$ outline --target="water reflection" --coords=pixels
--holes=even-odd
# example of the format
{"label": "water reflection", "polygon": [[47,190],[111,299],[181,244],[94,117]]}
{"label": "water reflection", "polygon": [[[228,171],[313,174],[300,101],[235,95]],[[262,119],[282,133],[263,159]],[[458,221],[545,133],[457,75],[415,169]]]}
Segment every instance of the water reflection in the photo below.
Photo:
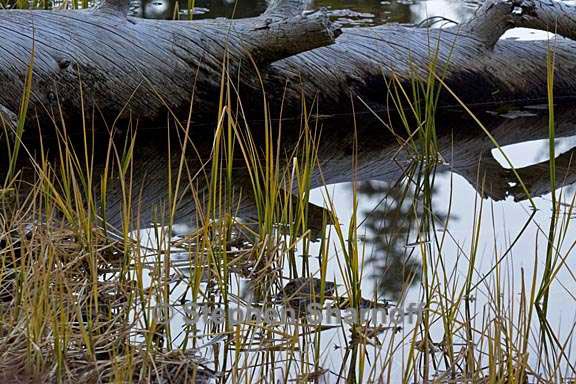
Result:
{"label": "water reflection", "polygon": [[[310,188],[320,190],[326,185],[346,185],[346,191],[350,192],[350,183],[355,183],[362,206],[359,224],[366,230],[364,276],[372,277],[361,282],[364,299],[392,299],[399,301],[413,291],[418,292],[419,280],[425,277],[421,268],[424,257],[419,250],[423,244],[418,236],[423,217],[428,216],[417,179],[422,173],[421,167],[430,166],[435,170],[431,176],[440,179],[449,175],[458,175],[465,179],[476,193],[461,189],[454,191],[455,198],[464,200],[468,208],[479,195],[494,201],[526,198],[511,170],[494,158],[495,144],[465,113],[439,113],[437,147],[442,163],[430,164],[418,152],[398,141],[377,122],[358,118],[355,126],[345,119],[318,120],[317,162],[312,171]],[[174,212],[174,221],[191,231],[205,223],[198,223],[208,203],[214,136],[206,133],[195,135],[184,157],[177,134],[166,140],[166,129],[155,132],[139,132],[129,170],[129,189],[121,174],[106,175],[106,164],[102,158],[95,157],[93,180],[106,180],[108,193],[96,199],[101,202],[98,210],[111,225],[119,230],[128,225],[134,230],[156,223],[164,226],[168,212]],[[231,197],[235,215],[247,230],[244,236],[233,232],[227,253],[246,264],[229,263],[229,271],[241,281],[229,292],[231,296],[225,304],[236,303],[259,305],[281,295],[270,296],[274,287],[285,289],[289,285],[290,267],[251,253],[251,243],[259,241],[256,223],[260,219],[250,171],[239,152],[230,168],[232,185]],[[210,268],[204,254],[196,248],[205,233],[194,236],[182,250],[183,273],[179,274],[177,261],[172,266],[175,271],[171,291],[177,309],[189,301],[191,285],[203,284],[207,301],[216,306],[224,300],[215,279],[219,272]],[[548,134],[547,111],[540,110],[530,116],[515,118],[478,112],[478,116],[499,144],[505,146],[546,138]],[[547,161],[517,168],[530,197],[551,192]],[[303,142],[300,128],[284,124],[278,168],[282,169],[292,164],[297,155],[294,150]],[[336,282],[338,298],[325,298],[335,305],[340,305],[351,298],[343,289],[343,278],[339,266],[342,257],[335,251],[327,256],[327,280]],[[334,229],[326,218],[329,214],[319,201],[306,206],[309,229],[320,235]],[[576,113],[570,105],[556,107],[556,138],[574,135],[576,125]],[[576,182],[576,173],[573,160],[574,148],[557,156],[558,188]],[[299,272],[305,256],[309,258],[308,275],[317,276],[321,263],[316,259],[323,251],[311,245],[307,251],[299,244],[292,248]],[[294,346],[282,340],[276,344],[266,338],[264,331],[258,331],[261,338],[239,348],[238,354],[266,350],[261,341],[272,342],[274,350],[294,352]],[[334,194],[334,203],[341,215],[349,214],[349,193]],[[253,302],[240,296],[241,282],[258,283],[260,293],[252,296]],[[262,153],[267,146],[260,127],[253,129],[255,153]],[[197,335],[185,324],[174,322],[173,333],[185,338]],[[368,330],[370,345],[385,345],[378,328]],[[338,372],[337,366],[346,364],[346,358],[335,352],[329,359],[333,371]],[[184,181],[175,198],[169,198],[175,189],[174,176],[181,168]],[[322,347],[329,351],[347,345],[348,341],[334,342],[328,337]],[[440,189],[433,194],[432,199],[451,201],[453,192]],[[436,209],[436,221],[443,222],[450,209]],[[364,338],[353,332],[351,348]],[[98,155],[106,152],[97,141],[95,151]],[[97,197],[102,186],[95,182],[94,192]],[[462,211],[450,212],[450,218],[459,217]],[[158,263],[154,273],[160,273],[162,263]],[[282,191],[278,196],[297,191],[296,185],[293,191]],[[465,225],[466,236],[474,225]],[[128,214],[132,224],[124,222]],[[280,274],[280,283],[272,282]],[[451,183],[437,183],[444,188]],[[369,290],[375,286],[377,291],[372,294]],[[364,204],[367,199],[376,204]],[[225,332],[216,328],[213,333]],[[332,330],[326,326],[321,332]],[[219,356],[219,349],[212,357]]]}
{"label": "water reflection", "polygon": [[411,238],[419,219],[422,215],[423,208],[416,195],[414,185],[407,180],[399,180],[399,183],[366,181],[360,183],[355,187],[360,200],[370,199],[380,201],[377,205],[361,212],[364,217],[363,226],[366,230],[365,242],[371,250],[365,260],[365,264],[370,272],[367,277],[375,280],[378,294],[396,301],[400,300],[402,295],[411,287],[420,282],[421,276],[421,262],[414,257],[414,252],[417,244],[411,244]]}
{"label": "water reflection", "polygon": [[[440,16],[457,22],[467,19],[480,4],[480,0],[392,0],[388,1],[376,0],[310,0],[308,4],[309,9],[325,8],[332,19],[336,21],[342,26],[365,26],[378,25],[386,23],[419,23],[430,16]],[[221,17],[230,18],[240,18],[253,17],[262,13],[266,8],[267,4],[266,0],[157,0],[130,0],[130,14],[135,17],[158,18],[171,18],[174,13],[176,3],[178,3],[177,17],[181,19],[205,19]],[[0,0],[0,8],[26,7],[36,9],[46,9],[77,6],[82,7],[84,3],[89,5],[100,2],[98,0],[91,0],[72,2],[65,2],[61,0],[31,0],[27,1],[7,0]]]}
{"label": "water reflection", "polygon": [[[360,201],[376,202],[361,213],[369,252],[365,261],[370,267],[370,276],[378,286],[377,297],[396,300],[420,279],[420,264],[415,252],[419,245],[413,237],[423,213],[422,196],[415,180],[421,172],[422,161],[417,154],[391,137],[388,131],[376,122],[357,123],[362,127],[354,131],[349,120],[320,120],[321,139],[318,143],[317,165],[312,171],[310,188],[322,190],[322,186],[355,182]],[[527,199],[524,188],[518,181],[514,172],[505,164],[501,164],[492,154],[496,147],[490,138],[465,115],[452,112],[441,118],[438,147],[443,163],[436,165],[436,173],[451,172],[462,177],[483,197],[498,201],[511,197],[517,200]],[[139,137],[132,162],[131,185],[132,212],[130,216],[131,228],[137,221],[142,228],[155,223],[162,225],[166,224],[171,184],[169,176],[181,167],[180,144],[168,143],[163,133],[142,133]],[[200,135],[194,139],[193,150],[187,152],[185,164],[187,181],[181,185],[173,213],[179,233],[191,232],[197,227],[209,194],[212,147],[213,137]],[[514,119],[488,114],[481,115],[481,119],[501,146],[545,138],[548,134],[548,117],[544,110],[534,116]],[[259,221],[258,204],[254,196],[251,172],[242,156],[237,153],[232,171],[234,215],[247,226],[254,225]],[[126,187],[120,177],[108,181],[104,216],[109,225],[119,230],[126,224],[124,191]],[[549,163],[545,161],[516,169],[531,197],[550,193]],[[558,189],[576,182],[576,174],[573,156],[576,148],[558,155],[556,162]],[[325,231],[328,213],[322,206],[310,203],[307,208],[308,214],[307,225],[312,238],[319,238]],[[287,166],[295,159],[289,156],[301,142],[301,136],[296,127],[285,127],[282,136],[281,160],[280,169]],[[558,108],[556,134],[558,138],[575,134],[576,112],[568,106]],[[99,180],[106,170],[106,163],[96,160],[94,179]],[[444,222],[444,212],[435,212],[438,223]],[[242,235],[238,241],[251,243],[255,240]],[[243,276],[249,276],[255,267],[248,266]],[[344,204],[336,195],[336,205]],[[263,137],[256,128],[255,137]]]}
{"label": "water reflection", "polygon": [[[331,228],[322,197],[325,185],[337,185],[340,189],[332,197],[342,219],[350,212],[350,190],[356,190],[360,201],[360,220],[366,249],[363,267],[368,278],[361,282],[364,296],[371,299],[400,301],[404,296],[416,292],[423,277],[421,243],[416,236],[425,213],[415,178],[423,162],[417,153],[399,143],[377,121],[321,120],[317,122],[322,131],[317,154],[318,160],[311,177],[312,198],[316,203],[306,205],[310,238],[319,238]],[[464,113],[446,113],[438,117],[438,151],[443,161],[435,166],[440,188],[433,193],[433,200],[445,202],[459,199],[463,207],[470,208],[479,195],[498,205],[512,221],[521,221],[519,215],[511,215],[512,199],[518,201],[551,193],[550,163],[544,159],[533,160],[546,144],[528,149],[514,145],[548,138],[548,115],[544,109],[519,108],[527,113],[477,113],[479,117],[509,158],[522,157],[528,160],[515,170],[523,182],[523,186],[492,140]],[[156,224],[164,226],[168,212],[173,208],[179,234],[192,232],[199,226],[209,189],[213,136],[205,133],[195,134],[181,168],[181,145],[175,136],[168,142],[165,130],[154,133],[140,131],[129,172],[130,184],[128,189],[121,174],[106,175],[107,165],[104,158],[95,158],[93,180],[107,179],[107,196],[101,196],[98,210],[114,230],[121,231],[125,224],[127,210],[130,217],[129,231]],[[247,284],[256,281],[266,287],[267,279],[277,273],[284,274],[280,290],[290,286],[288,266],[280,271],[270,269],[260,256],[250,254],[247,250],[257,239],[258,208],[250,175],[244,158],[238,154],[231,171],[234,213],[247,231],[234,233],[230,240],[230,252],[246,263],[230,265],[230,272]],[[441,14],[448,19],[461,19],[469,16],[473,7],[465,3],[432,0],[417,2],[342,1],[336,2],[319,1],[311,5],[371,14],[334,13],[340,19],[367,19],[371,22],[419,22],[431,14]],[[199,284],[206,284],[206,300],[216,303],[221,297],[213,278],[218,272],[206,267],[203,260],[190,260],[192,252],[185,248],[173,256],[176,283],[170,286],[178,305],[190,297],[189,288],[197,277]],[[194,5],[211,9],[203,17],[226,16],[247,17],[260,13],[265,7],[264,2],[239,3],[238,7],[225,2],[199,2]],[[569,187],[576,182],[575,159],[576,149],[568,148],[555,159],[557,188]],[[348,341],[330,341],[322,349],[332,352],[326,359],[326,367],[332,362],[332,371],[317,366],[317,371],[334,378],[343,373],[338,364],[346,364]],[[279,168],[287,167],[294,159],[293,151],[301,140],[299,127],[284,125]],[[569,106],[558,106],[556,113],[556,136],[565,137],[576,134],[576,112]],[[446,257],[449,275],[453,274],[450,263],[461,254],[462,244],[469,240],[475,224],[462,221],[460,230],[466,232],[464,240],[456,239],[456,251],[443,251],[442,257]],[[309,274],[317,274],[320,264],[315,257],[322,251],[312,246],[305,252],[298,244],[298,270],[305,256],[311,258]],[[337,282],[342,295],[342,278],[337,255],[330,254],[327,278]],[[175,200],[168,197],[174,190],[173,175],[182,168],[185,181]],[[485,262],[490,269],[499,255],[495,245],[484,239],[483,246],[490,249]],[[258,333],[252,344],[253,351],[266,351],[265,336]],[[462,177],[471,188],[456,188],[452,197],[451,176]],[[221,352],[216,348],[225,339],[216,338],[208,344],[215,347],[211,360],[218,360]],[[435,213],[438,222],[443,222],[450,209],[444,206]],[[176,322],[174,334],[189,336],[189,329]],[[268,298],[266,288],[261,294],[252,296],[258,304]],[[244,344],[235,353],[250,353],[250,345]],[[465,208],[449,213],[452,221],[463,213]],[[562,285],[572,283],[571,276],[562,276]],[[531,267],[535,259],[525,256],[524,264]],[[107,147],[96,148],[96,154],[106,154]],[[163,333],[159,332],[158,343],[166,345]],[[494,232],[506,232],[508,228],[494,226]],[[272,339],[273,351],[284,351]],[[254,127],[255,138],[262,137],[262,131]],[[31,181],[36,177],[34,170],[27,168]],[[531,255],[526,249],[531,245],[520,249],[522,256]],[[553,295],[565,307],[563,295]],[[101,186],[95,182],[94,193],[99,194]],[[259,142],[256,145],[260,154],[265,143]],[[127,188],[130,192],[129,202],[124,198]],[[293,344],[286,343],[291,352],[295,353]],[[58,153],[56,145],[50,152]],[[232,293],[238,293],[242,283]]]}
{"label": "water reflection", "polygon": [[[454,21],[461,21],[469,17],[481,2],[477,0],[458,1],[446,0],[416,0],[412,1],[400,0],[385,1],[377,0],[311,0],[308,6],[310,9],[325,8],[332,19],[337,20],[344,26],[365,25],[378,25],[386,23],[418,23],[430,16],[441,16]],[[236,3],[232,0],[199,0],[194,3],[196,7],[206,8],[210,11],[203,14],[199,18],[210,18],[219,17],[236,18],[256,16],[265,10],[266,2],[262,0],[240,0]],[[180,2],[180,9],[187,9],[187,2]]]}

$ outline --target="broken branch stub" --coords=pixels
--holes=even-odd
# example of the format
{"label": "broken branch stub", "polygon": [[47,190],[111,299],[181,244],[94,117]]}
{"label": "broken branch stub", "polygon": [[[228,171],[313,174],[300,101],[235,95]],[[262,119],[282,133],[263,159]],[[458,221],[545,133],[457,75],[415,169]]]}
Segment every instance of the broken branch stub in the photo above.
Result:
{"label": "broken branch stub", "polygon": [[534,0],[515,0],[514,7],[510,18],[513,26],[536,29],[556,33],[569,39],[576,40],[576,7],[564,3],[559,1],[543,0],[536,1]]}

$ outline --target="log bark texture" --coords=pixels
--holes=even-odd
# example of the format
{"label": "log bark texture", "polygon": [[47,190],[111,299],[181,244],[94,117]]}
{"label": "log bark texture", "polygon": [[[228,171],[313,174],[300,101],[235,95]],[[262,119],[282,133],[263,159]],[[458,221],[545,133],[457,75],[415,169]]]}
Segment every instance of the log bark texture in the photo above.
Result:
{"label": "log bark texture", "polygon": [[[555,97],[570,97],[576,95],[576,18],[576,8],[553,0],[487,0],[471,21],[450,28],[434,29],[397,25],[339,30],[333,27],[322,11],[306,15],[299,0],[276,1],[263,15],[255,18],[236,20],[168,21],[127,18],[127,0],[104,0],[97,9],[86,11],[0,11],[0,112],[5,120],[10,120],[19,109],[29,69],[33,70],[32,94],[29,106],[28,121],[47,122],[81,118],[86,115],[97,114],[109,121],[134,118],[145,124],[165,123],[168,112],[183,120],[189,116],[193,99],[193,116],[217,116],[223,79],[231,82],[234,91],[247,96],[244,109],[259,109],[262,105],[260,98],[264,93],[274,112],[299,109],[303,100],[317,102],[320,114],[351,113],[351,99],[359,99],[374,109],[386,109],[390,104],[388,88],[396,81],[407,86],[414,78],[426,79],[432,70],[467,103],[487,103],[505,100],[529,100],[547,98],[547,68],[551,49],[555,58]],[[549,30],[566,37],[551,42],[498,40],[505,31],[515,27],[527,27]],[[442,104],[456,103],[446,92]]]}

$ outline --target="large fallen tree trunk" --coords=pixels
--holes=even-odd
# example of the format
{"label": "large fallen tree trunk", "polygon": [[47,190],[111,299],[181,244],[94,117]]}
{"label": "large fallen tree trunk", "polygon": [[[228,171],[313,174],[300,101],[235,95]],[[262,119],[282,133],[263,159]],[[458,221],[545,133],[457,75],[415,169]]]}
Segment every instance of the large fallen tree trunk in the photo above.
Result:
{"label": "large fallen tree trunk", "polygon": [[[164,21],[127,18],[127,0],[106,0],[97,10],[48,12],[42,11],[0,11],[0,116],[2,121],[14,121],[20,109],[29,69],[33,69],[31,93],[28,110],[28,121],[75,119],[96,114],[110,121],[134,117],[143,123],[166,122],[167,111],[181,119],[189,117],[192,99],[194,116],[217,116],[223,78],[231,82],[235,91],[253,98],[265,93],[271,105],[298,108],[303,97],[308,101],[317,101],[321,113],[350,113],[351,98],[358,98],[376,110],[389,105],[388,88],[391,83],[407,83],[415,78],[426,79],[432,70],[467,103],[481,103],[515,99],[541,99],[547,96],[547,71],[551,49],[555,56],[555,95],[559,97],[576,95],[576,41],[576,8],[551,0],[488,0],[468,23],[444,29],[433,29],[396,25],[338,30],[332,26],[322,12],[304,14],[299,0],[282,0],[275,3],[260,17],[240,20]],[[505,31],[515,27],[529,27],[553,31],[568,38],[550,42],[498,40]],[[261,108],[262,101],[244,104],[244,109]]]}

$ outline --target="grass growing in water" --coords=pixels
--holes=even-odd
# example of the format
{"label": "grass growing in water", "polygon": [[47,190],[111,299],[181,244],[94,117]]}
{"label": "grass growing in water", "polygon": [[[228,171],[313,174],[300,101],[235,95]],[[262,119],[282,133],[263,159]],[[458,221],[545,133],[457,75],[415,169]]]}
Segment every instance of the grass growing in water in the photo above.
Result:
{"label": "grass growing in water", "polygon": [[[554,332],[541,305],[560,272],[570,271],[566,261],[573,247],[562,253],[562,242],[569,237],[573,201],[552,203],[555,218],[565,206],[564,220],[552,220],[548,234],[544,272],[539,272],[538,239],[534,239],[533,270],[514,275],[512,255],[516,245],[536,216],[534,212],[503,250],[494,222],[495,208],[476,196],[469,241],[464,245],[455,240],[451,193],[446,211],[439,213],[433,197],[440,163],[435,103],[443,78],[430,75],[426,80],[410,83],[409,93],[399,81],[391,96],[399,110],[408,112],[401,119],[405,133],[396,132],[408,159],[397,185],[413,216],[405,245],[422,263],[418,291],[401,291],[393,304],[364,291],[367,250],[359,207],[360,193],[352,189],[350,219],[343,222],[338,207],[343,201],[323,185],[324,210],[309,204],[311,191],[325,175],[319,153],[323,142],[322,121],[314,117],[314,107],[305,104],[296,140],[266,113],[263,127],[251,127],[241,112],[241,102],[235,98],[232,84],[223,82],[218,120],[208,151],[203,151],[191,135],[193,124],[169,120],[166,140],[167,162],[160,169],[154,185],[167,193],[150,207],[138,160],[141,143],[135,125],[120,139],[112,126],[107,142],[95,137],[85,124],[79,140],[59,126],[54,143],[41,141],[35,150],[17,140],[11,143],[7,181],[2,193],[0,295],[2,302],[0,364],[8,379],[42,377],[45,381],[144,382],[185,382],[208,380],[239,382],[335,381],[482,382],[567,381],[574,377],[571,349],[573,328],[562,339]],[[416,323],[402,327],[359,320],[318,324],[298,314],[301,304],[316,303],[324,307],[359,310],[366,307],[400,308],[411,301],[422,302],[424,311]],[[291,305],[294,321],[275,323],[248,317],[237,323],[224,316],[220,322],[183,321],[194,306],[225,312],[253,307],[278,312]],[[173,237],[182,202],[191,200],[193,228],[178,239]],[[359,168],[359,137],[353,137],[351,169]],[[120,212],[116,228],[103,224],[110,216],[112,201]],[[490,244],[490,269],[481,268],[482,248]],[[475,118],[480,129],[502,150],[488,128]],[[554,147],[554,114],[550,114],[551,154]],[[244,215],[247,200],[254,206],[253,215]],[[492,229],[492,238],[486,240],[485,229]],[[334,293],[330,288],[335,281],[339,285]],[[480,186],[486,176],[478,173]],[[556,174],[551,161],[550,175]]]}

